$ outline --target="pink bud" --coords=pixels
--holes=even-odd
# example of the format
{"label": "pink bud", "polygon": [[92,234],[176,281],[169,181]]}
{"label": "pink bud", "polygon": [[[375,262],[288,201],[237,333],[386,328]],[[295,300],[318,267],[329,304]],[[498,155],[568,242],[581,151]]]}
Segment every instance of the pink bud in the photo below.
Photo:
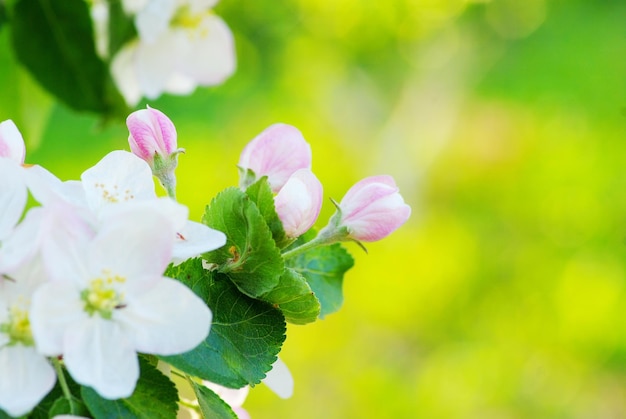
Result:
{"label": "pink bud", "polygon": [[257,179],[263,176],[268,176],[268,180],[274,193],[280,190],[294,172],[302,168],[310,169],[312,159],[310,147],[298,129],[292,126],[284,124],[273,124],[247,144],[240,157],[238,166],[242,169],[249,169],[253,171]]}
{"label": "pink bud", "polygon": [[9,158],[23,165],[25,158],[25,146],[23,138],[17,127],[12,120],[6,120],[0,123],[0,157]]}
{"label": "pink bud", "polygon": [[174,172],[178,162],[178,155],[185,150],[177,147],[177,134],[173,123],[165,114],[148,106],[147,109],[135,111],[129,115],[126,121],[130,133],[129,138],[129,144],[132,152],[148,163],[153,173],[159,180],[171,198],[175,198],[176,180]]}
{"label": "pink bud", "polygon": [[275,205],[276,211],[282,223],[287,236],[293,238],[298,237],[310,229],[317,219],[322,206],[323,192],[322,185],[313,173],[308,169],[299,169],[290,177],[275,197]]}
{"label": "pink bud", "polygon": [[159,155],[162,159],[166,160],[174,153],[181,152],[177,148],[177,135],[175,127],[171,120],[159,110],[151,108],[148,105],[147,109],[138,110],[130,114],[126,121],[130,134],[128,139],[131,150],[134,154],[146,161],[154,169],[154,160],[156,155]]}
{"label": "pink bud", "polygon": [[391,176],[374,176],[363,179],[351,187],[339,204],[341,211],[341,225],[347,227],[351,238],[361,241],[370,242],[379,240],[385,237],[402,225],[410,217],[411,209],[404,201],[398,190],[394,180]]}

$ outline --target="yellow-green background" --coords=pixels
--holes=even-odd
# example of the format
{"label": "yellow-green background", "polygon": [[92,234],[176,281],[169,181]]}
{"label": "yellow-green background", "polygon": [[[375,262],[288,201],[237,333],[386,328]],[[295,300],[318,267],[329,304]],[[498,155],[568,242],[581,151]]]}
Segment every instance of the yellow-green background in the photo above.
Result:
{"label": "yellow-green background", "polygon": [[[206,204],[218,191],[237,182],[236,162],[243,145],[271,123],[284,121],[300,128],[314,151],[313,168],[325,187],[325,196],[339,199],[355,181],[372,174],[392,174],[413,211],[411,220],[386,240],[368,245],[369,255],[348,243],[357,265],[345,277],[343,310],[309,326],[290,326],[282,355],[295,379],[294,397],[282,401],[262,385],[253,389],[245,405],[254,418],[626,418],[626,298],[625,293],[626,215],[626,1],[499,0],[476,2],[456,0],[373,1],[355,0],[223,0],[216,9],[235,33],[239,70],[224,86],[198,90],[192,97],[164,97],[148,103],[171,116],[187,154],[179,158],[179,199],[190,207],[192,218],[199,219]],[[28,144],[27,162],[42,164],[64,179],[74,179],[111,149],[127,148],[124,121],[102,126],[95,115],[75,113],[45,97],[16,63],[9,50],[7,30],[0,31],[0,118],[18,121]],[[333,210],[327,200],[317,227],[321,227]]]}

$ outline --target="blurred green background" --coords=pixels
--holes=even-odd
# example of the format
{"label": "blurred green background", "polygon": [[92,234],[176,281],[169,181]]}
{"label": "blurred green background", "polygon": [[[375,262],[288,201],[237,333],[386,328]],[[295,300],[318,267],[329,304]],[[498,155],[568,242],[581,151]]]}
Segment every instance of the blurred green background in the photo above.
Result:
{"label": "blurred green background", "polygon": [[[345,302],[341,311],[309,326],[290,326],[281,358],[288,364],[296,382],[294,397],[282,401],[261,384],[253,389],[245,405],[253,418],[626,418],[626,263],[626,3],[622,1],[497,0],[487,1],[438,0],[373,2],[354,0],[222,0],[216,10],[234,31],[238,52],[238,71],[224,86],[198,90],[192,97],[163,97],[148,104],[169,114],[178,129],[179,144],[187,149],[178,169],[179,200],[190,207],[192,218],[199,220],[206,204],[219,190],[237,183],[236,165],[240,151],[248,141],[274,121],[298,126],[314,150],[313,168],[325,187],[325,196],[339,199],[354,182],[368,175],[392,174],[413,211],[410,221],[386,240],[368,245],[369,255],[354,245],[347,244],[357,263],[344,282]],[[0,119],[14,118],[27,140],[27,163],[40,163],[64,179],[75,179],[110,150],[127,147],[124,121],[102,124],[96,115],[73,113],[46,96],[17,64],[9,50],[7,30],[0,31]],[[327,200],[317,226],[322,227],[333,208]]]}

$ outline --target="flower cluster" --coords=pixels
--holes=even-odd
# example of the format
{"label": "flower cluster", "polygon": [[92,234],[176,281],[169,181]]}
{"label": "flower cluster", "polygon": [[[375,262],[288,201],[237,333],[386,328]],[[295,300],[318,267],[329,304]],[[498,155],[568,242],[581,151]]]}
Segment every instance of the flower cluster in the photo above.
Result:
{"label": "flower cluster", "polygon": [[[187,208],[169,198],[156,198],[150,166],[130,152],[114,151],[82,174],[80,181],[63,182],[40,166],[24,166],[24,142],[13,121],[5,121],[0,126],[0,167],[2,187],[0,191],[0,273],[0,370],[0,408],[17,417],[28,412],[54,387],[56,379],[54,364],[61,358],[71,377],[78,383],[92,387],[102,396],[111,399],[131,396],[139,376],[137,352],[164,355],[178,354],[192,349],[207,337],[211,322],[211,310],[182,283],[162,276],[167,265],[214,249],[226,243],[224,234],[201,224],[187,220]],[[39,203],[24,213],[27,201],[27,189]]]}
{"label": "flower cluster", "polygon": [[[281,397],[290,397],[294,383],[285,365],[277,357],[285,338],[286,323],[306,324],[337,310],[341,303],[341,280],[354,261],[338,242],[380,240],[408,220],[410,213],[391,176],[374,176],[358,182],[346,193],[326,226],[316,233],[314,229],[322,204],[324,189],[312,170],[311,148],[297,128],[282,123],[270,126],[245,146],[239,161],[240,186],[225,189],[209,203],[201,223],[188,220],[188,208],[175,201],[175,170],[180,152],[175,126],[165,114],[149,107],[132,113],[127,120],[130,151],[114,150],[81,174],[80,180],[63,181],[39,165],[24,165],[25,147],[19,131],[11,121],[0,123],[0,394],[0,411],[20,417],[38,406],[52,417],[68,414],[102,418],[125,407],[115,400],[129,400],[128,405],[167,417],[176,417],[178,396],[170,377],[184,378],[198,400],[186,404],[203,417],[248,417],[241,405],[250,386],[263,381]],[[152,176],[157,177],[169,196],[157,197]],[[36,204],[27,204],[29,192]]]}

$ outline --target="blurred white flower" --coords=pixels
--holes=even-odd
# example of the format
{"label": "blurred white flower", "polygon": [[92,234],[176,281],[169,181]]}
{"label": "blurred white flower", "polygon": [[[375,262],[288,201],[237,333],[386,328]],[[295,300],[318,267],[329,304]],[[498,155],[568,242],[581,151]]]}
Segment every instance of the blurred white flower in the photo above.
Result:
{"label": "blurred white flower", "polygon": [[150,0],[145,2],[133,1],[124,6],[127,11],[136,12],[135,23],[139,38],[126,44],[113,58],[111,65],[111,72],[116,85],[129,105],[135,106],[143,96],[153,100],[163,93],[184,95],[192,92],[198,86],[210,86],[220,84],[233,74],[236,66],[236,58],[232,33],[224,21],[209,9],[217,2],[212,0]]}

